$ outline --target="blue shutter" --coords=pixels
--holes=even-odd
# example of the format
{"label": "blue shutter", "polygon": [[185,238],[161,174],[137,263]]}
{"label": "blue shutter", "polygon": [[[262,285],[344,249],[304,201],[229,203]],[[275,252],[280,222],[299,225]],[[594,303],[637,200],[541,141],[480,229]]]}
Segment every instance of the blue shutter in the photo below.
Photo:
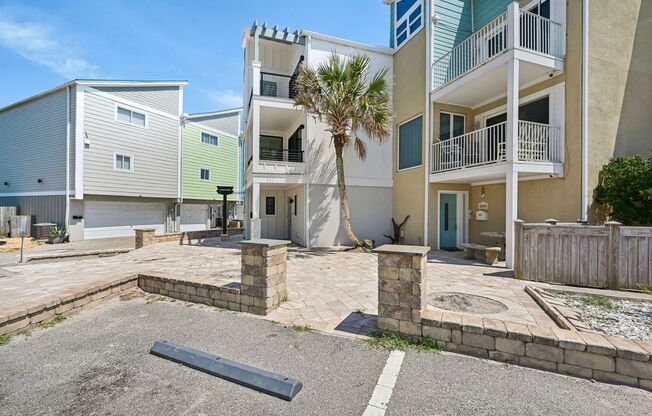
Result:
{"label": "blue shutter", "polygon": [[420,116],[412,120],[399,126],[399,157],[398,166],[399,170],[421,165],[422,161],[422,117]]}

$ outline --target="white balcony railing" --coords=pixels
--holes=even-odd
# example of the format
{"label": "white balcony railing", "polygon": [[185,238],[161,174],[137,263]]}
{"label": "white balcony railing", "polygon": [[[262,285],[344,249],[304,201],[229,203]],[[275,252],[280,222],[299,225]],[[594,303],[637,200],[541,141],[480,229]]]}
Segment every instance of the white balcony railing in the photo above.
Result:
{"label": "white balcony railing", "polygon": [[518,160],[525,162],[540,162],[559,163],[563,162],[563,151],[561,139],[561,128],[539,123],[524,121],[518,121],[518,127],[519,143],[518,150]]}
{"label": "white balcony railing", "polygon": [[[446,140],[432,144],[432,173],[447,171],[491,164],[507,161],[506,146],[506,121],[492,126],[484,128]],[[523,121],[518,121],[518,160],[524,162],[536,162],[559,163],[563,162],[563,152],[560,128],[538,123]]]}
{"label": "white balcony railing", "polygon": [[520,41],[519,43],[520,47],[544,54],[550,55],[556,57],[562,57],[562,28],[561,24],[552,20],[524,10],[520,10]]}
{"label": "white balcony railing", "polygon": [[[456,79],[507,50],[510,44],[508,37],[512,32],[521,34],[514,41],[514,47],[518,47],[559,58],[562,57],[563,34],[561,24],[533,13],[518,9],[518,19],[511,20],[515,23],[510,24],[510,16],[509,12],[504,12],[460,43],[433,63],[433,89],[436,90]],[[518,28],[510,27],[517,24]]]}
{"label": "white balcony railing", "polygon": [[437,89],[446,84],[470,71],[484,62],[506,50],[507,46],[507,12],[500,15],[457,45],[446,54],[433,63],[433,88]]}

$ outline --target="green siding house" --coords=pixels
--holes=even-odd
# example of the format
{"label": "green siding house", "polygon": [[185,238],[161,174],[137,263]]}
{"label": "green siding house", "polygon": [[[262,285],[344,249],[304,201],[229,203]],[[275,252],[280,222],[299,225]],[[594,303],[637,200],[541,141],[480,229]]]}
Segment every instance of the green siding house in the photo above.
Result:
{"label": "green siding house", "polygon": [[222,198],[216,191],[217,186],[232,186],[235,192],[228,197],[230,218],[242,219],[242,202],[240,182],[242,176],[239,146],[240,118],[241,108],[219,112],[190,114],[184,116],[182,124],[182,190],[183,202],[180,209],[180,231],[189,231],[216,227],[220,225]]}

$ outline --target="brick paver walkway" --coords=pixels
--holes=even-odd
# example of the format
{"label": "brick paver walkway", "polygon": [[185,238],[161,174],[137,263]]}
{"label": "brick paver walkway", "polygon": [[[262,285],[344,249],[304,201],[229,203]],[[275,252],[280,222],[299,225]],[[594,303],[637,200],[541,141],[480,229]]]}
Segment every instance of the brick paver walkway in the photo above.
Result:
{"label": "brick paver walkway", "polygon": [[[146,273],[179,278],[190,276],[219,281],[227,280],[240,281],[240,252],[236,241],[222,242],[216,239],[207,239],[202,244],[182,245],[175,243],[161,243],[128,253],[106,258],[82,259],[48,263],[29,264],[0,268],[0,312],[79,286],[111,280],[119,276]],[[265,318],[289,324],[307,325],[323,331],[337,330],[352,333],[366,333],[375,329],[377,308],[377,257],[373,253],[310,251],[302,249],[291,249],[288,262],[288,301]],[[506,269],[471,263],[461,259],[458,253],[434,252],[429,256],[429,292],[462,292],[486,296],[506,304],[509,309],[501,314],[485,315],[531,324],[555,326],[524,291],[525,282],[505,277]]]}

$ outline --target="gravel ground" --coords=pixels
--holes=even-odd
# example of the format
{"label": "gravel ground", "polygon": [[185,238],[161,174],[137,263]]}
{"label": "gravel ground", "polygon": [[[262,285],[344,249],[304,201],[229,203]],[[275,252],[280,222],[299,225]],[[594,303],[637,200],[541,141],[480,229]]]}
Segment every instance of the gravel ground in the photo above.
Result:
{"label": "gravel ground", "polygon": [[553,295],[562,300],[577,312],[582,320],[592,329],[609,335],[652,342],[652,302],[613,299],[602,296],[553,293]]}

